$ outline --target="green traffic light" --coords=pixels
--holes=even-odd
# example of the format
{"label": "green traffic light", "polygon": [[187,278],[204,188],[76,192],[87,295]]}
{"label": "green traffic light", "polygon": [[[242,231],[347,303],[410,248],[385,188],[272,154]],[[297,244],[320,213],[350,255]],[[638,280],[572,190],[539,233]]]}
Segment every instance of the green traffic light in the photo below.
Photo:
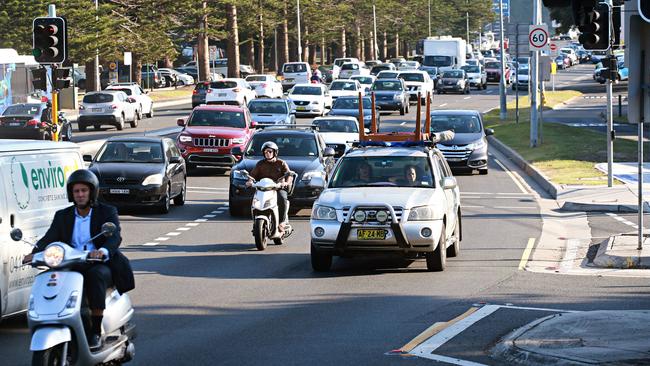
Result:
{"label": "green traffic light", "polygon": [[32,55],[35,57],[40,57],[42,54],[42,50],[40,49],[36,48],[32,50]]}

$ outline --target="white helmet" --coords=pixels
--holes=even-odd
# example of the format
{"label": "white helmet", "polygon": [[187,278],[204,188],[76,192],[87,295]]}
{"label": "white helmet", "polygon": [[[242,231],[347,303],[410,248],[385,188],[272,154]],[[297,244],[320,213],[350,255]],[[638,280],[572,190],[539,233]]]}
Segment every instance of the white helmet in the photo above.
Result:
{"label": "white helmet", "polygon": [[277,144],[271,141],[268,141],[263,144],[261,149],[262,153],[267,149],[272,149],[274,152],[274,157],[276,157],[278,156],[278,152],[279,150]]}

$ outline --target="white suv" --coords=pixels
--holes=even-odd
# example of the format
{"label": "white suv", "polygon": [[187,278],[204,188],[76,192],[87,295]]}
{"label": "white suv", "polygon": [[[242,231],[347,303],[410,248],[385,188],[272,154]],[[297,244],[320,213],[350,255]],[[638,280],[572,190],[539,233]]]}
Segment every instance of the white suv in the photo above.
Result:
{"label": "white suv", "polygon": [[205,103],[208,104],[232,104],[241,106],[245,106],[250,101],[256,98],[256,94],[254,90],[244,79],[238,78],[230,78],[211,82],[206,94]]}
{"label": "white suv", "polygon": [[[404,144],[394,143],[390,146],[376,142],[354,148],[341,157],[334,170],[328,185],[314,204],[310,221],[311,251],[311,261],[314,271],[328,271],[331,267],[333,256],[360,255],[371,253],[390,253],[401,254],[408,258],[424,258],[429,271],[441,271],[445,268],[447,256],[454,257],[460,252],[461,224],[460,192],[450,169],[440,151],[424,142],[416,144]],[[323,182],[311,178],[314,185]]]}
{"label": "white suv", "polygon": [[77,120],[78,128],[80,132],[84,132],[88,126],[92,125],[97,130],[103,125],[110,125],[114,126],[119,130],[123,130],[125,122],[129,122],[132,128],[137,127],[139,118],[135,99],[127,96],[124,92],[115,90],[107,90],[98,92],[90,92],[85,95],[79,108],[79,116]]}
{"label": "white suv", "polygon": [[288,98],[292,103],[296,111],[296,115],[312,115],[323,116],[332,106],[332,98],[326,86],[321,84],[297,84],[289,91]]}
{"label": "white suv", "polygon": [[118,83],[116,84],[112,84],[107,87],[106,90],[117,90],[125,92],[127,95],[132,97],[136,100],[140,117],[144,114],[149,118],[153,118],[154,114],[153,101],[141,87],[136,83]]}
{"label": "white suv", "polygon": [[399,76],[403,80],[408,91],[410,101],[414,100],[417,102],[419,92],[420,95],[420,100],[422,105],[426,105],[426,101],[427,93],[429,93],[431,100],[433,100],[434,86],[434,82],[426,71],[414,70],[410,70],[406,71],[400,71]]}

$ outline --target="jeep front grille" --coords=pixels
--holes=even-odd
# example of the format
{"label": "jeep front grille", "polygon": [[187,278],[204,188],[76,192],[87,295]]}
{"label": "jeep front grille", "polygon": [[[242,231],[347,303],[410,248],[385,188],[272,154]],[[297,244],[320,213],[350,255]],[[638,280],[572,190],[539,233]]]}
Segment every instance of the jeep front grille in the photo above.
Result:
{"label": "jeep front grille", "polygon": [[216,138],[193,138],[193,140],[194,146],[199,147],[226,147],[230,145],[230,139]]}

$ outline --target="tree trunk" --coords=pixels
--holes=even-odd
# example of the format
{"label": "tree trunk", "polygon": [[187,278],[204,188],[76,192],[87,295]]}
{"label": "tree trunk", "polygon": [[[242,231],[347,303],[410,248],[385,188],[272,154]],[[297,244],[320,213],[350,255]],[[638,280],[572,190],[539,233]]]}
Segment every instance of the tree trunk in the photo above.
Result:
{"label": "tree trunk", "polygon": [[[142,64],[141,55],[137,53],[132,53],[131,80],[139,85],[142,85]],[[150,88],[153,86],[151,85],[146,85],[145,83],[145,88]]]}
{"label": "tree trunk", "polygon": [[303,60],[299,60],[301,61],[310,63],[309,62],[310,56],[310,52],[309,33],[309,29],[306,25],[305,27],[303,36],[303,40],[304,46],[302,52],[302,54]]}
{"label": "tree trunk", "polygon": [[321,40],[321,49],[320,47],[321,53],[321,65],[323,65],[327,64],[327,54],[326,56],[327,50],[325,41],[325,37],[322,37]]}
{"label": "tree trunk", "polygon": [[341,30],[340,38],[339,57],[344,58],[342,57],[346,57],[347,52],[346,51],[346,32],[344,27],[342,27]]}
{"label": "tree trunk", "polygon": [[209,56],[208,37],[207,32],[208,28],[207,1],[203,1],[202,4],[203,9],[203,13],[200,26],[201,30],[199,34],[197,51],[198,55],[197,62],[197,69],[199,81],[204,81],[209,80],[210,73],[209,70]]}
{"label": "tree trunk", "polygon": [[369,55],[368,59],[371,60],[376,60],[375,49],[376,51],[376,46],[375,42],[374,33],[371,31],[369,34],[369,41],[370,45],[369,50]]}
{"label": "tree trunk", "polygon": [[359,49],[360,57],[358,57],[359,60],[364,61],[366,60],[365,55],[366,57],[365,48],[366,45],[365,38],[361,37],[361,40]]}
{"label": "tree trunk", "polygon": [[283,20],[282,24],[280,28],[279,37],[279,42],[280,46],[278,51],[278,67],[280,68],[284,63],[289,62],[289,50],[288,27],[288,7],[287,0],[285,0],[284,3],[283,16]]}
{"label": "tree trunk", "polygon": [[395,57],[398,57],[400,53],[399,52],[400,48],[400,44],[399,35],[400,34],[396,33],[395,38]]}
{"label": "tree trunk", "polygon": [[237,21],[237,7],[233,4],[226,4],[227,22],[227,29],[228,39],[227,45],[228,61],[228,77],[233,78],[239,78],[239,67],[240,65],[239,48],[238,26]]}
{"label": "tree trunk", "polygon": [[253,38],[251,38],[249,42],[248,42],[246,46],[247,54],[247,64],[254,68],[255,65],[255,55],[254,51],[255,47],[255,43]]}
{"label": "tree trunk", "polygon": [[95,60],[93,57],[92,61],[87,61],[85,64],[86,81],[85,82],[86,91],[98,91],[101,89],[95,85],[96,83],[96,79],[95,72],[96,68],[95,64]]}
{"label": "tree trunk", "polygon": [[259,73],[264,73],[265,50],[264,45],[264,28],[263,21],[262,4],[262,0],[259,0],[259,25],[258,42],[257,63],[256,68]]}
{"label": "tree trunk", "polygon": [[356,35],[355,50],[354,54],[357,59],[361,60],[363,57],[363,52],[364,44],[361,33],[361,28],[359,24],[355,24],[356,31]]}
{"label": "tree trunk", "polygon": [[386,60],[388,57],[388,41],[387,32],[384,31],[383,35],[383,39],[382,56],[381,56],[383,60]]}

